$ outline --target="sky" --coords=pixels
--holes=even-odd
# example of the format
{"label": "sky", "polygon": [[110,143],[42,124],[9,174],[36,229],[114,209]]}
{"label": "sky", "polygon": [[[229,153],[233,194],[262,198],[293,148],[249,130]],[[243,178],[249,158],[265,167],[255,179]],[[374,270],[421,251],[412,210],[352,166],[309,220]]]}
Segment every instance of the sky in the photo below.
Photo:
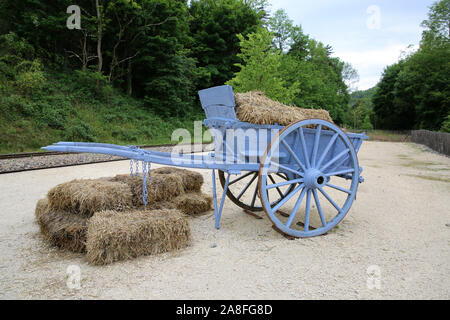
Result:
{"label": "sky", "polygon": [[[268,0],[271,5],[269,9],[273,12],[280,8],[284,9],[296,25],[301,25],[304,32],[319,41],[332,46],[335,56],[346,62],[350,63],[358,72],[360,81],[354,84],[355,89],[365,90],[376,85],[380,79],[385,67],[398,61],[402,51],[413,50],[418,47],[423,29],[420,25],[427,17],[428,9],[435,1],[431,0],[296,0]],[[408,49],[408,45],[413,45],[412,49]]]}

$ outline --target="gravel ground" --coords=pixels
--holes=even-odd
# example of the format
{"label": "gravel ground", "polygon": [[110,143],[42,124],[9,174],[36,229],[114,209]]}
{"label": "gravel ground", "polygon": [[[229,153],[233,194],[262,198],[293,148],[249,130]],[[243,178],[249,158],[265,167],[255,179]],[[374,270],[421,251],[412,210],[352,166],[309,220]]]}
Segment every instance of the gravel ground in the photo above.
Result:
{"label": "gravel ground", "polygon": [[[245,214],[228,199],[225,204],[220,230],[214,230],[213,213],[190,220],[193,237],[191,246],[182,251],[138,258],[102,267],[88,265],[82,255],[62,251],[49,247],[43,242],[34,218],[34,210],[37,200],[43,197],[49,189],[57,184],[77,178],[95,178],[114,175],[128,172],[128,162],[124,161],[6,174],[0,175],[0,299],[224,299],[450,299],[450,158],[429,152],[423,147],[409,143],[370,142],[364,143],[358,155],[366,182],[360,185],[357,198],[344,221],[325,236],[290,241],[273,230],[267,218],[259,220]],[[81,289],[68,289],[68,267],[76,265],[81,270]],[[211,193],[210,171],[200,170],[205,176],[204,192]]]}
{"label": "gravel ground", "polygon": [[[124,159],[120,157],[98,154],[78,153],[80,154],[67,154],[44,156],[40,156],[12,159],[0,159],[0,173],[14,171],[38,169],[52,167],[58,167],[70,165],[86,164],[98,162],[110,161]],[[165,146],[163,147],[156,147],[144,148],[144,150],[149,150],[167,152],[171,151],[173,147],[169,146]],[[203,149],[206,149],[208,145],[203,145]]]}

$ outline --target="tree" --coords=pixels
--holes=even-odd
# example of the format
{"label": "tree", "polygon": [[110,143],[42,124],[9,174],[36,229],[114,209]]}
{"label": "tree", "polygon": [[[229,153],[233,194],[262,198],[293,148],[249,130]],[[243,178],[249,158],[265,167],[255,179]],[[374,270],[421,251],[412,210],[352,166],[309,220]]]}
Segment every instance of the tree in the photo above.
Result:
{"label": "tree", "polygon": [[297,82],[298,90],[293,101],[295,105],[305,108],[322,109],[328,110],[333,120],[339,124],[343,124],[347,122],[349,95],[348,88],[344,80],[344,71],[345,63],[336,58],[332,58],[328,56],[329,47],[313,39],[301,35],[299,30],[296,37],[302,41],[293,44],[288,54],[283,56],[283,62],[281,68],[283,71],[283,77],[289,83]]}
{"label": "tree", "polygon": [[190,29],[193,40],[190,47],[192,54],[191,56],[197,60],[197,89],[201,89],[218,85],[222,85],[233,77],[234,73],[238,71],[236,64],[242,62],[237,55],[240,49],[237,34],[241,34],[245,36],[257,30],[261,23],[259,9],[254,10],[255,6],[258,8],[258,2],[254,1],[248,2],[244,2],[240,0],[192,0],[189,9],[190,17]]}
{"label": "tree", "polygon": [[249,34],[248,40],[242,35],[238,35],[240,40],[241,52],[237,55],[243,60],[243,64],[235,64],[241,69],[233,79],[226,83],[234,87],[237,92],[244,92],[253,90],[262,91],[270,98],[288,104],[292,104],[294,97],[298,90],[296,82],[288,86],[283,77],[280,69],[282,56],[280,51],[272,48],[273,34],[262,28],[256,33]]}
{"label": "tree", "polygon": [[153,14],[144,13],[149,18],[145,24],[152,24],[149,32],[143,33],[136,45],[140,53],[133,63],[133,79],[135,95],[144,99],[146,107],[151,108],[164,117],[182,117],[193,110],[195,60],[189,57],[189,52],[186,48],[191,40],[189,36],[189,20],[188,9],[186,1],[151,0],[153,4],[152,9]]}
{"label": "tree", "polygon": [[428,15],[428,20],[423,21],[422,25],[425,29],[422,36],[423,38],[423,42],[448,42],[450,37],[450,0],[443,0],[435,2],[430,8],[430,11]]}
{"label": "tree", "polygon": [[373,98],[374,110],[378,124],[383,128],[390,129],[403,129],[422,128],[432,130],[439,130],[450,111],[450,45],[448,29],[450,18],[450,0],[441,0],[431,7],[427,19],[422,24],[425,28],[419,50],[406,56],[396,64],[386,68],[377,90]]}
{"label": "tree", "polygon": [[275,13],[269,20],[269,30],[273,32],[274,37],[273,41],[275,48],[283,52],[289,49],[293,41],[292,38],[295,32],[294,27],[293,21],[289,17],[284,9],[278,9]]}

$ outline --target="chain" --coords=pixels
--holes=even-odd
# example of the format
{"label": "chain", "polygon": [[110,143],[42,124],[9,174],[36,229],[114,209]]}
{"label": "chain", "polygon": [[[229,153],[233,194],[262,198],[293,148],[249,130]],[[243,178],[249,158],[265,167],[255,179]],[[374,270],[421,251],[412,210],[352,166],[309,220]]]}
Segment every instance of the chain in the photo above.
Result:
{"label": "chain", "polygon": [[[139,162],[138,160],[130,159],[130,175],[133,176],[138,176],[139,172]],[[133,163],[135,163],[135,171],[133,168]]]}
{"label": "chain", "polygon": [[132,159],[130,159],[130,176],[134,176],[133,169],[133,164],[134,160]]}
{"label": "chain", "polygon": [[148,195],[147,184],[150,184],[151,180],[150,172],[151,168],[151,164],[152,163],[143,161],[142,163],[143,173],[143,190],[142,199],[145,206],[148,204]]}

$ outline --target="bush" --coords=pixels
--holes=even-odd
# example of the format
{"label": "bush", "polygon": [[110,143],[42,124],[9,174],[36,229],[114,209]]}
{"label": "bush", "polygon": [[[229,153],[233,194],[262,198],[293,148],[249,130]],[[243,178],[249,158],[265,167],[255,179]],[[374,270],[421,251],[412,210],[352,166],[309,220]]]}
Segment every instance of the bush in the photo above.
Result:
{"label": "bush", "polygon": [[46,79],[42,71],[30,71],[18,74],[16,78],[15,84],[19,91],[25,95],[29,95],[30,96],[39,91],[45,86]]}
{"label": "bush", "polygon": [[40,122],[47,124],[50,128],[59,129],[64,129],[66,120],[66,113],[64,109],[62,109],[56,108],[48,104],[43,104],[42,106],[41,104]]}
{"label": "bush", "polygon": [[94,131],[89,125],[82,121],[77,119],[68,127],[64,136],[64,139],[70,141],[86,141],[91,142],[96,140],[95,136]]}
{"label": "bush", "polygon": [[26,99],[19,95],[14,94],[9,96],[2,98],[1,103],[1,112],[4,114],[5,118],[11,119],[13,120],[17,119],[21,115],[30,116],[34,114],[36,110],[34,110],[34,105],[32,104]]}
{"label": "bush", "polygon": [[370,117],[371,116],[367,115],[366,116],[364,119],[363,123],[361,125],[361,129],[364,130],[368,131],[373,130],[373,125],[371,124]]}
{"label": "bush", "polygon": [[83,101],[90,102],[93,100],[108,101],[113,94],[114,90],[108,81],[107,77],[102,74],[102,73],[90,71],[83,72],[78,70],[74,72],[73,79],[70,84],[71,88],[70,87],[71,91],[77,92],[77,98]]}
{"label": "bush", "polygon": [[449,114],[442,124],[441,128],[440,129],[441,132],[445,132],[450,133],[450,114]]}

